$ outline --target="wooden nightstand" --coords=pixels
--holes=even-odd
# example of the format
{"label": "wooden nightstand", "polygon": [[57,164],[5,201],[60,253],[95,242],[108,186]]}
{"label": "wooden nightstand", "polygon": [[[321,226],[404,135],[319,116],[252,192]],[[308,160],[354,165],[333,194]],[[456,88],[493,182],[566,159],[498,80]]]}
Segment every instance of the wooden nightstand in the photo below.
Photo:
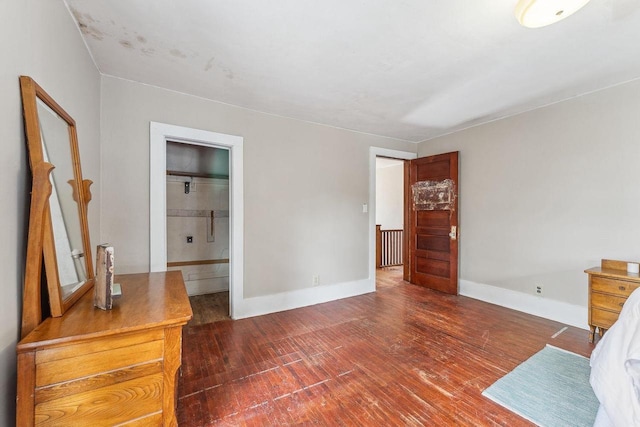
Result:
{"label": "wooden nightstand", "polygon": [[617,319],[622,308],[629,295],[640,286],[640,275],[636,273],[627,273],[627,261],[603,260],[600,267],[596,267],[585,270],[589,277],[589,294],[588,321],[590,329],[589,341],[594,342],[596,327],[601,337]]}

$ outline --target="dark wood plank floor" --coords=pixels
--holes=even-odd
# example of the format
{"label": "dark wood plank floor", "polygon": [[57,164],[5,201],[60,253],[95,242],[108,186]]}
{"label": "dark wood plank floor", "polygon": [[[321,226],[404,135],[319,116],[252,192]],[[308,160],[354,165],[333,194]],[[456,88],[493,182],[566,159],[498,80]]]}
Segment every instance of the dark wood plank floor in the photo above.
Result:
{"label": "dark wood plank floor", "polygon": [[193,317],[189,323],[189,326],[193,326],[202,324],[211,323],[223,320],[230,320],[229,313],[229,292],[227,291],[215,293],[191,296],[190,295],[189,299],[193,312]]}
{"label": "dark wood plank floor", "polygon": [[290,311],[235,321],[226,321],[185,327],[184,333],[183,370],[179,385],[178,417],[180,426],[230,425],[255,426],[296,425],[365,426],[531,425],[527,421],[482,396],[483,390],[549,343],[588,357],[594,345],[588,343],[587,331],[571,327],[554,339],[550,337],[566,325],[463,297],[448,296],[402,282],[399,268],[379,272],[375,293]]}

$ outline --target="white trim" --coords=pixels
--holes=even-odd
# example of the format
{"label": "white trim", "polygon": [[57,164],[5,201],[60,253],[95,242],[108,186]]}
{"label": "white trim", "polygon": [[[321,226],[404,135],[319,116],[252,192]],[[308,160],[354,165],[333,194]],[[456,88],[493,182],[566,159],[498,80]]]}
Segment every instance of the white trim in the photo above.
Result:
{"label": "white trim", "polygon": [[375,282],[372,290],[369,279],[364,279],[355,281],[302,289],[275,294],[249,298],[242,300],[242,306],[236,310],[234,319],[246,318],[314,305],[345,298],[361,295],[375,291]]}
{"label": "white trim", "polygon": [[487,302],[569,325],[579,328],[588,330],[587,320],[588,312],[587,307],[580,306],[511,290],[499,287],[483,284],[460,279],[460,295],[465,296]]}
{"label": "white trim", "polygon": [[200,295],[228,291],[229,289],[229,276],[223,277],[210,279],[198,280],[193,280],[185,281],[185,286],[187,290],[187,294],[190,296]]}
{"label": "white trim", "polygon": [[229,250],[230,254],[229,278],[230,282],[230,316],[236,319],[236,311],[243,294],[243,270],[244,266],[243,253],[243,226],[244,222],[243,209],[243,137],[154,122],[150,122],[150,271],[166,271],[166,143],[167,139],[174,141],[200,145],[227,148],[230,152],[230,246]]}
{"label": "white trim", "polygon": [[374,291],[375,289],[376,261],[376,173],[376,157],[380,156],[404,160],[412,160],[418,158],[416,153],[388,149],[376,147],[370,147],[369,172],[369,258],[369,279]]}

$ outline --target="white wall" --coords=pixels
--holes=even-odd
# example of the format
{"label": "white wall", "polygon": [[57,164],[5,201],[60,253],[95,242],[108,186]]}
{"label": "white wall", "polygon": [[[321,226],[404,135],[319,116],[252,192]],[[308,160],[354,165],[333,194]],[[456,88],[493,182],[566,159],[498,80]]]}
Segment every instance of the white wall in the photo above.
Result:
{"label": "white wall", "polygon": [[383,230],[394,229],[403,229],[404,217],[404,165],[402,161],[400,163],[383,167],[376,168],[376,224],[381,225]]}
{"label": "white wall", "polygon": [[[640,81],[636,81],[422,143],[419,147],[419,156],[460,150],[460,280],[532,294],[535,283],[543,283],[545,298],[583,307],[587,305],[587,278],[582,270],[599,264],[601,258],[640,260],[640,166]],[[586,309],[583,321],[586,325]]]}
{"label": "white wall", "polygon": [[2,275],[2,297],[0,301],[0,412],[0,425],[11,425],[15,423],[16,344],[19,336],[29,198],[31,183],[23,128],[22,109],[18,79],[19,75],[30,75],[76,119],[84,176],[98,183],[93,188],[94,198],[89,207],[92,236],[97,238],[99,227],[99,117],[100,77],[89,56],[78,31],[62,1],[56,0],[0,1],[0,50],[3,56],[0,72],[0,115],[2,122],[0,129],[0,198],[3,208],[0,218],[0,271]]}
{"label": "white wall", "polygon": [[102,126],[104,191],[103,195],[102,238],[114,244],[118,252],[117,268],[119,273],[147,271],[149,266],[149,120],[244,137],[244,258],[244,298],[251,298],[311,288],[313,275],[320,275],[320,285],[340,284],[368,278],[368,239],[369,215],[362,212],[362,204],[369,200],[369,146],[377,146],[415,152],[415,144],[328,127],[256,112],[111,77],[102,77]]}
{"label": "white wall", "polygon": [[[166,185],[166,200],[167,210],[173,211],[166,217],[167,262],[177,262],[218,259],[229,259],[229,180],[197,177],[167,176]],[[170,270],[181,270],[188,295],[197,295],[229,290],[229,263],[192,265],[167,268]],[[211,217],[192,216],[199,211],[208,213],[215,210],[213,222],[213,234],[211,230]],[[185,193],[184,182],[190,182],[190,193]],[[187,242],[187,236],[193,237],[191,242]]]}

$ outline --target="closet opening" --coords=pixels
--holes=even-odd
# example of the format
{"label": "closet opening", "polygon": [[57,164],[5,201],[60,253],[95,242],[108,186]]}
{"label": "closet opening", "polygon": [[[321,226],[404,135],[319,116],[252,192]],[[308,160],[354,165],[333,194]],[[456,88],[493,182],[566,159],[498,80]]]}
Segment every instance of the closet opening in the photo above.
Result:
{"label": "closet opening", "polygon": [[169,141],[181,143],[188,146],[197,146],[219,148],[228,152],[229,216],[230,233],[229,238],[229,312],[232,319],[241,318],[247,315],[243,295],[244,250],[243,243],[244,208],[243,203],[243,137],[162,123],[150,122],[149,141],[150,145],[149,168],[150,191],[149,198],[149,268],[151,272],[162,272],[167,270],[167,208],[166,199],[167,175],[166,146]]}
{"label": "closet opening", "polygon": [[206,146],[191,143],[166,140],[166,242],[167,270],[181,270],[188,294],[194,310],[202,319],[193,319],[193,323],[208,323],[220,320],[230,319],[229,305],[230,209],[229,149],[224,147]]}

